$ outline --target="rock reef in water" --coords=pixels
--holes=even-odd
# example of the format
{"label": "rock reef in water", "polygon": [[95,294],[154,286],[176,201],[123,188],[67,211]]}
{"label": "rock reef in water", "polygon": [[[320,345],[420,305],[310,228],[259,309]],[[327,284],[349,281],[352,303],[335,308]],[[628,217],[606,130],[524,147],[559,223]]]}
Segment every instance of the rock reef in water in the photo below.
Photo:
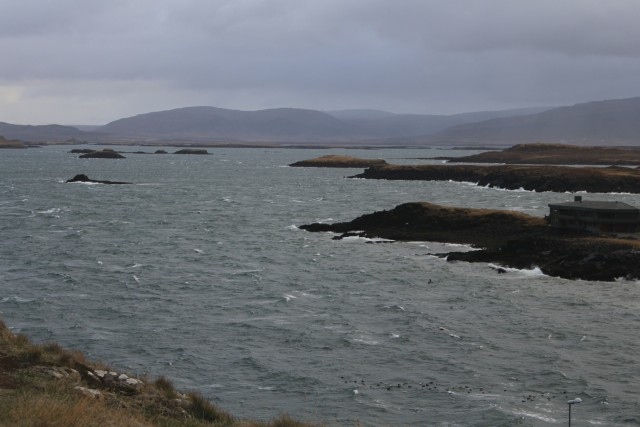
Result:
{"label": "rock reef in water", "polygon": [[574,192],[578,191],[599,192],[617,192],[640,193],[640,169],[614,166],[604,168],[592,167],[513,165],[480,166],[476,165],[395,165],[389,164],[367,168],[363,173],[353,176],[355,178],[396,180],[419,180],[473,182],[480,186],[486,186],[514,190],[521,189],[535,191]]}
{"label": "rock reef in water", "polygon": [[209,154],[207,150],[205,149],[182,149],[177,151],[173,154],[184,154],[201,155],[205,155]]}
{"label": "rock reef in water", "polygon": [[[127,152],[128,151],[120,152],[107,148],[102,150],[86,149],[74,149],[70,150],[70,153],[81,154],[80,158],[126,158],[120,153],[133,154],[168,154],[168,152],[162,149],[159,149],[152,153],[143,151]],[[180,149],[172,154],[185,154],[206,155],[211,154],[205,149]]]}
{"label": "rock reef in water", "polygon": [[81,182],[89,183],[112,184],[130,184],[132,183],[126,182],[111,181],[103,180],[95,180],[88,178],[88,176],[84,174],[77,174],[72,178],[66,181],[66,183],[70,183]]}
{"label": "rock reef in water", "polygon": [[443,158],[452,163],[494,163],[517,164],[578,165],[640,165],[640,148],[632,147],[588,147],[564,144],[548,144],[539,143],[535,144],[520,144],[501,151],[490,151],[468,156]]}
{"label": "rock reef in water", "polygon": [[337,168],[366,168],[374,166],[380,166],[388,164],[384,159],[367,159],[338,155],[326,155],[311,159],[299,161],[289,165],[292,167],[314,167]]}
{"label": "rock reef in water", "polygon": [[79,158],[91,158],[112,159],[122,159],[126,157],[111,149],[105,149],[101,151],[93,151],[80,155]]}
{"label": "rock reef in water", "polygon": [[612,281],[618,278],[640,278],[640,241],[599,237],[584,233],[563,234],[549,227],[544,219],[512,211],[450,207],[421,202],[401,204],[390,210],[363,215],[351,221],[333,224],[315,224],[303,225],[299,228],[309,231],[325,231],[371,238],[381,238],[404,241],[431,241],[468,244],[481,249],[469,252],[454,252],[438,255],[447,256],[447,261],[458,261],[496,263],[508,267],[523,269],[538,267],[544,273],[552,276],[573,279]]}

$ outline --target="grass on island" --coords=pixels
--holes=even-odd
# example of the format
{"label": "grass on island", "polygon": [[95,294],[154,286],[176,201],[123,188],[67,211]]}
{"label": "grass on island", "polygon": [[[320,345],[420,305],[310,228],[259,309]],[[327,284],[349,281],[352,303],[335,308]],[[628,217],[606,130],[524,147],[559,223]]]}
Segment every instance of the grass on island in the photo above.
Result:
{"label": "grass on island", "polygon": [[542,143],[533,143],[529,144],[519,144],[500,151],[489,151],[464,157],[448,158],[450,162],[468,162],[522,164],[571,164],[581,165],[591,164],[604,165],[608,164],[613,165],[619,164],[634,165],[640,164],[640,150],[636,147],[631,146],[621,147],[593,146],[585,146],[564,144]]}
{"label": "grass on island", "polygon": [[152,380],[145,378],[135,386],[119,383],[103,384],[95,373],[112,369],[102,364],[87,361],[81,352],[63,349],[58,343],[33,344],[24,335],[12,333],[0,319],[0,426],[84,427],[121,426],[141,427],[146,426],[181,427],[217,426],[244,427],[306,427],[317,425],[295,420],[284,414],[268,422],[239,419],[214,405],[197,392],[182,393],[176,390],[169,379],[162,377]]}
{"label": "grass on island", "polygon": [[330,154],[310,159],[299,161],[292,164],[289,166],[316,167],[324,167],[347,168],[355,168],[387,165],[386,161],[382,159],[359,158],[350,156]]}

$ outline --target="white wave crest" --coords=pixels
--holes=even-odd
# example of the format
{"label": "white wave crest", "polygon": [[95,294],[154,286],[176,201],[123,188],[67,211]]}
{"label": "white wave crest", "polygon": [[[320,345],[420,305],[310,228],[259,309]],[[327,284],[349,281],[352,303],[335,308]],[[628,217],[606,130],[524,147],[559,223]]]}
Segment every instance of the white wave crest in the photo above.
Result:
{"label": "white wave crest", "polygon": [[495,265],[490,263],[489,267],[496,270],[503,270],[510,273],[518,273],[530,277],[536,277],[545,276],[541,269],[537,266],[531,269],[520,269]]}

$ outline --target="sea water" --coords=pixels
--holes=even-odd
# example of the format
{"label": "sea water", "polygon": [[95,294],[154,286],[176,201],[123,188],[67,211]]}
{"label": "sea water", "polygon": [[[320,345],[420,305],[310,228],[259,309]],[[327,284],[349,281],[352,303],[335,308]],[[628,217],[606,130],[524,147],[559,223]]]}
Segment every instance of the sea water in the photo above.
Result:
{"label": "sea water", "polygon": [[[125,154],[126,159],[80,159],[65,146],[0,151],[0,316],[12,329],[40,342],[53,340],[134,374],[165,375],[179,388],[197,390],[235,416],[266,419],[285,412],[296,418],[334,425],[535,426],[566,425],[569,399],[580,397],[583,402],[572,409],[573,425],[640,425],[640,346],[636,335],[640,327],[640,284],[635,281],[598,282],[572,281],[545,276],[536,269],[498,274],[490,264],[450,263],[431,254],[470,248],[427,242],[375,242],[359,238],[332,240],[332,234],[304,232],[297,227],[304,223],[347,221],[365,213],[392,208],[403,202],[422,201],[465,207],[509,209],[543,217],[549,203],[572,200],[572,194],[500,190],[464,183],[347,179],[363,169],[290,168],[289,163],[329,153],[386,159],[394,163],[440,163],[419,158],[469,153],[449,150],[415,150],[209,149],[209,156]],[[63,182],[80,172],[99,180],[130,181],[133,185],[93,185]],[[620,200],[640,207],[639,195],[583,194],[585,199]],[[128,151],[156,149],[121,147]]]}

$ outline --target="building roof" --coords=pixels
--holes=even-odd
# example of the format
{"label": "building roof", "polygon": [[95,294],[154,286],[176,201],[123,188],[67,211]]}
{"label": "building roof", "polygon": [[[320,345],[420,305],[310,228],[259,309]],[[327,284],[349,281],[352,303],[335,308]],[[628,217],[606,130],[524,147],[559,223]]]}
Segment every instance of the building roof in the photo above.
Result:
{"label": "building roof", "polygon": [[571,202],[549,204],[549,207],[556,208],[568,208],[576,210],[587,210],[610,211],[615,211],[622,212],[620,211],[635,212],[640,211],[640,209],[626,203],[614,201],[615,202],[607,201],[575,201]]}

